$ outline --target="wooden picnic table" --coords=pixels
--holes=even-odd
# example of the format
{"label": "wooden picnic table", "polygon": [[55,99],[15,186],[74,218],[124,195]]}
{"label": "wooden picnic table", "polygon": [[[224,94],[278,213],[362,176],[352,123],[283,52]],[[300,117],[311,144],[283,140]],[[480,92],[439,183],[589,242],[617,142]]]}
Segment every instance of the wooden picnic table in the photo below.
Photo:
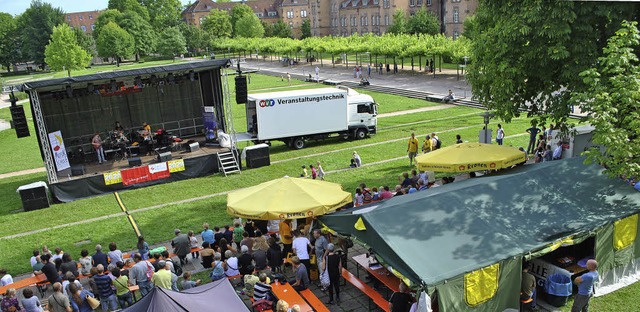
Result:
{"label": "wooden picnic table", "polygon": [[300,307],[302,312],[312,312],[314,311],[304,299],[289,283],[281,284],[277,281],[272,284],[272,291],[278,299],[286,301],[290,307],[297,303]]}
{"label": "wooden picnic table", "polygon": [[17,290],[20,289],[30,286],[34,286],[35,284],[47,282],[47,277],[43,274],[38,274],[28,278],[20,280],[10,284],[0,287],[0,294],[5,294],[8,289],[13,288]]}
{"label": "wooden picnic table", "polygon": [[362,267],[374,277],[384,284],[388,288],[394,292],[398,292],[399,290],[400,279],[387,270],[384,266],[380,265],[371,269],[369,259],[365,253],[360,255],[354,256],[352,258],[357,265],[357,271],[356,272],[359,279],[359,268]]}

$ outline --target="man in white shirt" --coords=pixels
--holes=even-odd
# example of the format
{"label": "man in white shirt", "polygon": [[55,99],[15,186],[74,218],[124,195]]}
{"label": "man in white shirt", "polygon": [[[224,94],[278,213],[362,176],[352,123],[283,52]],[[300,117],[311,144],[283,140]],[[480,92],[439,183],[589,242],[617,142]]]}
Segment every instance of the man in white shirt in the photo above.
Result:
{"label": "man in white shirt", "polygon": [[[305,267],[310,268],[310,258],[308,250],[313,247],[308,239],[301,234],[299,230],[293,230],[294,239],[292,245],[293,251],[300,260],[305,266]],[[307,270],[307,274],[310,275],[310,270]]]}
{"label": "man in white shirt", "polygon": [[553,153],[553,160],[560,160],[562,157],[563,148],[562,146],[562,142],[558,141],[560,142],[557,142],[557,146]]}

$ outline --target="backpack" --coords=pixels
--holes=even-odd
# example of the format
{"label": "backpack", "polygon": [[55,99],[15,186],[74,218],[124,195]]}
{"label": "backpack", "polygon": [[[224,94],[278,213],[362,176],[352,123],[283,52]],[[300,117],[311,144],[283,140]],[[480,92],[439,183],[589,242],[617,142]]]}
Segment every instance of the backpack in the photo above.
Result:
{"label": "backpack", "polygon": [[146,274],[149,281],[152,280],[153,275],[155,272],[153,265],[152,265],[147,261],[145,261],[147,267],[147,271]]}
{"label": "backpack", "polygon": [[442,144],[441,140],[437,139],[436,140],[436,144],[435,149],[440,149],[442,145]]}

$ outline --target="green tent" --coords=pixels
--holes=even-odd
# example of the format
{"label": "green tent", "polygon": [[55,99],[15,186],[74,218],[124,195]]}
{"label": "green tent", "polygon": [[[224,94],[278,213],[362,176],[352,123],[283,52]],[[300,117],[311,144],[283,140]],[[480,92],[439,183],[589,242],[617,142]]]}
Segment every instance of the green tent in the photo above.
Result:
{"label": "green tent", "polygon": [[601,286],[614,285],[622,278],[638,272],[636,259],[640,259],[640,239],[636,239],[640,206],[640,194],[621,180],[608,178],[597,165],[584,165],[582,157],[522,167],[502,174],[471,179],[391,199],[358,209],[329,214],[318,218],[323,224],[339,233],[353,236],[371,247],[387,264],[414,283],[426,287],[430,295],[436,290],[440,311],[502,311],[509,308],[518,309],[522,258],[536,258],[563,246],[579,243],[590,237],[595,238],[595,256],[600,265]]}

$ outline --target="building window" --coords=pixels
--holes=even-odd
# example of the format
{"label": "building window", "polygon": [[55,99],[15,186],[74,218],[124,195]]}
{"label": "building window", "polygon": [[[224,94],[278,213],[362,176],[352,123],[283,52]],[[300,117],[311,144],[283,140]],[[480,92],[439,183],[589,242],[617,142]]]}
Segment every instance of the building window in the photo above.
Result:
{"label": "building window", "polygon": [[83,20],[83,16],[81,14],[79,17],[79,20]]}
{"label": "building window", "polygon": [[201,17],[199,19],[199,25],[202,25],[204,19],[205,18]]}
{"label": "building window", "polygon": [[84,32],[86,32],[86,26],[82,25],[81,26],[81,30]]}
{"label": "building window", "polygon": [[290,11],[287,11],[287,18],[292,19],[294,17],[294,13],[291,9]]}
{"label": "building window", "polygon": [[383,7],[386,8],[390,8],[390,0],[383,0]]}
{"label": "building window", "polygon": [[379,5],[379,0],[373,0],[373,5]]}
{"label": "building window", "polygon": [[346,17],[342,17],[341,21],[341,25],[342,27],[346,27],[347,26]]}
{"label": "building window", "polygon": [[71,19],[71,16],[67,16],[67,20],[70,21],[71,21],[72,17]]}
{"label": "building window", "polygon": [[256,13],[256,15],[258,18],[262,18],[263,17],[263,13]]}
{"label": "building window", "polygon": [[431,6],[432,4],[432,0],[426,0],[426,4],[427,6]]}
{"label": "building window", "polygon": [[278,14],[276,12],[268,12],[268,17],[274,17]]}
{"label": "building window", "polygon": [[415,2],[417,1],[413,0],[410,0],[409,3],[410,7],[411,7],[415,6]]}
{"label": "building window", "polygon": [[89,19],[93,19],[92,15],[89,15]]}
{"label": "building window", "polygon": [[456,2],[461,2],[461,0],[452,0],[450,1],[455,3]]}
{"label": "building window", "polygon": [[305,10],[301,10],[300,12],[300,16],[303,18],[307,17],[307,11]]}
{"label": "building window", "polygon": [[388,15],[385,15],[385,25],[388,26],[390,24],[389,17]]}
{"label": "building window", "polygon": [[459,23],[459,10],[456,6],[456,8],[454,8],[453,13],[453,23]]}
{"label": "building window", "polygon": [[453,39],[455,40],[459,37],[459,33],[457,30],[453,32]]}
{"label": "building window", "polygon": [[423,0],[417,0],[417,4],[418,6],[422,6]]}
{"label": "building window", "polygon": [[92,24],[91,26],[91,30],[94,31],[95,29],[95,24]]}

